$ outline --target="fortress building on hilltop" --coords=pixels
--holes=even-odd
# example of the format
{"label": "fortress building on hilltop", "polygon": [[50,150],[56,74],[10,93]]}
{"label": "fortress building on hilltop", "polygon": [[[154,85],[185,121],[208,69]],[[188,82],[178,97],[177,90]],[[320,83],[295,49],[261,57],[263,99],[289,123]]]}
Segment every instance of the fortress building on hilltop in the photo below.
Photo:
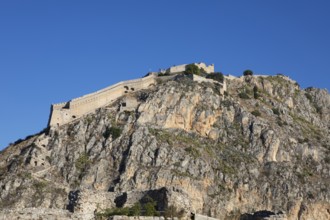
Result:
{"label": "fortress building on hilltop", "polygon": [[[173,66],[169,68],[162,72],[175,73],[184,72],[187,64],[183,64],[181,65]],[[204,72],[209,73],[213,73],[214,71],[214,64],[212,64],[208,66],[204,63],[192,63],[194,64],[199,67],[199,68],[204,70]]]}
{"label": "fortress building on hilltop", "polygon": [[[72,121],[101,107],[108,105],[113,102],[120,97],[126,94],[132,93],[140,90],[145,89],[153,85],[156,85],[158,81],[162,81],[174,77],[177,73],[185,71],[185,66],[188,64],[183,64],[185,65],[174,66],[167,69],[167,73],[172,73],[167,77],[161,76],[160,78],[159,73],[151,73],[146,77],[139,79],[132,80],[120,82],[111,86],[107,87],[103,89],[66,102],[51,105],[51,110],[49,122],[48,126],[60,126],[68,123]],[[207,82],[218,83],[222,85],[222,94],[226,89],[225,81],[223,84],[218,82],[211,79],[207,79],[200,76],[194,75],[192,80],[199,82]],[[210,73],[214,72],[214,64],[208,66],[204,63],[196,63],[194,64],[200,68],[203,68],[206,73]]]}

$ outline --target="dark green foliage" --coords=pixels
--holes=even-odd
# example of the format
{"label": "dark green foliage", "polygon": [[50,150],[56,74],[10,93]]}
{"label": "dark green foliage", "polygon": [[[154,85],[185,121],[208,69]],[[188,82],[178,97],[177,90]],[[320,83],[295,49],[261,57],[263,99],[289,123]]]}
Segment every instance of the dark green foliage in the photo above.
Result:
{"label": "dark green foliage", "polygon": [[141,214],[141,209],[142,211],[141,204],[138,202],[131,207],[115,208],[110,208],[103,210],[103,211],[96,214],[98,218],[104,217],[108,218],[108,217],[116,215],[134,216],[140,216]]}
{"label": "dark green foliage", "polygon": [[253,75],[253,71],[251,70],[245,70],[243,73],[244,76],[248,76],[251,75],[252,76]]}
{"label": "dark green foliage", "polygon": [[237,95],[242,99],[250,99],[250,98],[246,92],[242,92]]}
{"label": "dark green foliage", "polygon": [[215,73],[211,73],[206,76],[206,78],[212,79],[217,81],[223,83],[224,79],[224,75],[220,72],[213,72]]}
{"label": "dark green foliage", "polygon": [[227,96],[229,95],[227,91],[224,91],[224,95]]}
{"label": "dark green foliage", "polygon": [[146,199],[147,201],[148,202],[143,205],[144,211],[144,215],[147,216],[158,216],[159,214],[156,209],[156,207],[157,203],[150,197],[148,196]]}
{"label": "dark green foliage", "polygon": [[138,202],[136,202],[129,210],[129,216],[140,216],[141,214],[141,210],[142,208],[140,203]]}
{"label": "dark green foliage", "polygon": [[201,72],[199,67],[194,64],[190,64],[186,65],[185,69],[185,73],[188,74],[193,74],[200,75]]}
{"label": "dark green foliage", "polygon": [[106,139],[110,137],[110,135],[112,136],[113,140],[117,139],[119,136],[120,138],[120,136],[122,132],[122,130],[118,127],[112,126],[114,127],[107,127],[106,130],[103,134],[104,138]]}
{"label": "dark green foliage", "polygon": [[89,157],[87,153],[82,153],[76,161],[75,164],[75,166],[78,170],[83,171],[86,169],[86,168],[90,163]]}
{"label": "dark green foliage", "polygon": [[280,112],[278,108],[272,108],[273,113],[277,115],[280,115]]}
{"label": "dark green foliage", "polygon": [[260,97],[259,92],[258,94],[259,91],[257,86],[254,86],[253,91],[254,98],[257,99]]}
{"label": "dark green foliage", "polygon": [[251,112],[251,114],[257,117],[261,116],[261,113],[257,110],[255,110]]}

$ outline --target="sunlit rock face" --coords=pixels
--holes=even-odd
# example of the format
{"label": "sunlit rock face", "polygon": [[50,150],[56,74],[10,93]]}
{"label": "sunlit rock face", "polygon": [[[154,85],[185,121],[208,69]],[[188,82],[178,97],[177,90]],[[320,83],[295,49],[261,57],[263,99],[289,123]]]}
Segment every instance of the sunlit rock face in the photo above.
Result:
{"label": "sunlit rock face", "polygon": [[[262,215],[264,219],[330,219],[330,193],[329,189],[330,161],[330,96],[327,91],[313,88],[301,90],[297,83],[283,76],[250,76],[227,79],[227,91],[223,94],[219,84],[208,82],[195,82],[191,78],[183,76],[164,80],[156,85],[122,96],[110,105],[100,108],[69,123],[58,127],[52,127],[23,141],[11,145],[0,153],[0,216],[32,216],[36,217],[53,216],[60,218],[92,219],[96,213],[107,208],[131,206],[138,201],[143,202],[147,195],[157,201],[157,209],[161,211],[172,205],[185,212],[187,217],[192,212],[206,215],[221,219],[252,219]],[[123,108],[122,102],[130,107]]]}

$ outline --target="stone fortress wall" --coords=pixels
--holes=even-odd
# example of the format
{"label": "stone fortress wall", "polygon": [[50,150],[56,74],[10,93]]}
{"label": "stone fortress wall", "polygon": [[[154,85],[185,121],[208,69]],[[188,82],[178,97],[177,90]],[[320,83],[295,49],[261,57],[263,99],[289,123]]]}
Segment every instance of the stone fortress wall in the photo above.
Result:
{"label": "stone fortress wall", "polygon": [[[166,70],[167,72],[172,73],[184,72],[185,70],[185,68],[187,64],[181,64],[183,65],[173,66],[171,67]],[[203,68],[206,72],[207,73],[213,73],[214,71],[214,64],[208,65],[208,66],[204,63],[193,63],[200,68]]]}
{"label": "stone fortress wall", "polygon": [[[48,126],[59,126],[70,122],[99,108],[109,104],[125,94],[131,93],[139,90],[148,88],[148,87],[157,83],[157,80],[162,80],[168,77],[158,77],[158,73],[150,73],[149,76],[139,79],[120,82],[111,86],[107,87],[103,89],[66,102],[51,105],[51,113]],[[192,80],[199,82],[209,82],[221,84],[221,92],[226,91],[226,83],[222,84],[211,79],[206,79],[206,78],[194,75]],[[179,65],[167,69],[167,73],[168,72],[172,74],[185,71],[185,65]],[[214,72],[214,64],[208,66],[204,63],[194,63],[199,67],[204,69],[208,73]]]}
{"label": "stone fortress wall", "polygon": [[58,126],[69,122],[100,107],[107,105],[121,96],[128,93],[147,88],[152,84],[156,84],[157,74],[152,74],[144,78],[139,79],[120,82],[116,84],[103,89],[93,93],[88,94],[78,98],[72,99],[71,101],[52,105],[50,121],[49,122],[49,126]]}

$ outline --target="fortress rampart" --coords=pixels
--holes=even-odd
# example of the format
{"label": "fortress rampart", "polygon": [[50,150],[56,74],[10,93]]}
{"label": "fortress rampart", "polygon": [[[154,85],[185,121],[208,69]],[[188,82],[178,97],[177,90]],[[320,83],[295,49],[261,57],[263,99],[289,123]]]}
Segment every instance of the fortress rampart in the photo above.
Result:
{"label": "fortress rampart", "polygon": [[71,101],[57,104],[53,104],[51,110],[51,115],[49,123],[49,126],[56,126],[64,124],[82,116],[83,115],[108,104],[125,94],[146,88],[153,84],[157,84],[156,83],[157,74],[152,74],[147,77],[135,80],[124,81],[108,87],[93,93],[88,94],[78,98],[72,99]]}
{"label": "fortress rampart", "polygon": [[[167,69],[166,71],[170,73],[173,73],[184,72],[187,64],[182,64],[184,65],[173,66]],[[204,69],[206,73],[213,73],[214,71],[214,65],[212,64],[207,66],[205,63],[193,63],[201,69]]]}
{"label": "fortress rampart", "polygon": [[[51,113],[48,126],[59,126],[70,122],[84,115],[93,111],[98,108],[102,107],[109,104],[124,95],[130,93],[143,89],[145,89],[152,85],[157,84],[157,81],[167,81],[174,76],[166,76],[158,77],[158,73],[152,73],[148,76],[140,79],[124,81],[105,88],[101,90],[83,96],[78,98],[75,98],[67,102],[58,103],[51,106]],[[209,72],[214,72],[214,65],[206,66],[203,62],[198,64],[194,64]],[[194,74],[193,80],[199,82],[213,82],[221,84],[221,83],[195,75]],[[226,90],[226,84],[224,83],[222,85],[221,94]],[[176,67],[185,68],[186,65],[181,65]],[[177,71],[177,68],[173,69]]]}

